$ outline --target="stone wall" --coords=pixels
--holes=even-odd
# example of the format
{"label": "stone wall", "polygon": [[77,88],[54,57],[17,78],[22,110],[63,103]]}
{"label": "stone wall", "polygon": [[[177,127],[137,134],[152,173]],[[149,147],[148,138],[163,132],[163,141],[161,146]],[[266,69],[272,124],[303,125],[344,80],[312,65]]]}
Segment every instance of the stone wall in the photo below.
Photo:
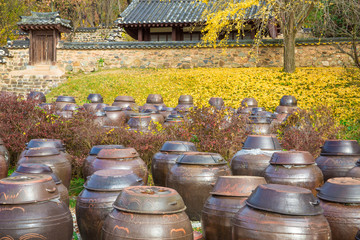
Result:
{"label": "stone wall", "polygon": [[[225,49],[215,48],[189,48],[147,49],[95,49],[91,50],[77,49],[58,49],[58,65],[66,69],[66,71],[83,71],[87,72],[96,70],[103,65],[103,69],[114,68],[185,68],[208,67],[283,67],[283,47],[279,46],[265,46],[260,48],[260,53],[257,59],[249,56],[250,46],[244,47],[233,47]],[[296,47],[296,65],[299,67],[310,67],[347,66],[352,65],[352,61],[347,55],[339,53],[335,45],[302,45]]]}

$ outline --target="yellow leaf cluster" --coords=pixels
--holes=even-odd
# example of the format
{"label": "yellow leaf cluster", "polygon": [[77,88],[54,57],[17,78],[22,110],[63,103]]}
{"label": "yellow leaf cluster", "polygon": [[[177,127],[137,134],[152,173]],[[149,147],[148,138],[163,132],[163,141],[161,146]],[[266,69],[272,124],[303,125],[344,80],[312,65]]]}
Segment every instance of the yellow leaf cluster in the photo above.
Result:
{"label": "yellow leaf cluster", "polygon": [[285,73],[279,68],[199,68],[195,69],[120,69],[97,72],[89,75],[78,75],[71,78],[65,83],[52,91],[48,96],[48,101],[53,101],[57,95],[69,95],[77,97],[79,103],[84,103],[89,93],[101,93],[105,102],[111,104],[117,95],[129,95],[134,97],[138,105],[145,104],[148,94],[161,94],[167,106],[176,107],[179,95],[188,94],[193,95],[195,106],[207,105],[210,97],[222,97],[226,105],[235,108],[239,107],[242,99],[246,97],[252,97],[256,98],[260,106],[272,111],[278,106],[280,98],[284,95],[294,95],[298,100],[298,107],[307,109],[320,105],[327,105],[333,108],[335,116],[339,120],[351,121],[360,119],[360,70],[354,70],[350,71],[342,68],[298,68],[296,72],[292,74]]}

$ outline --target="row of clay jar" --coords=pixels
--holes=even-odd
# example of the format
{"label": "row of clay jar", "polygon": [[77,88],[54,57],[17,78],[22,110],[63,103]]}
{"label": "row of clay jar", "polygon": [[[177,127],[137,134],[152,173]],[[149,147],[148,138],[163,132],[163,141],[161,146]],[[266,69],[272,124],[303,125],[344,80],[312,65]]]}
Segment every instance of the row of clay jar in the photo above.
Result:
{"label": "row of clay jar", "polygon": [[[46,109],[55,107],[58,109],[57,114],[66,118],[71,118],[75,111],[83,108],[94,113],[96,117],[96,122],[102,126],[114,126],[123,125],[127,122],[131,129],[138,129],[147,130],[151,121],[167,125],[181,124],[184,120],[183,115],[187,113],[190,109],[194,107],[192,95],[181,95],[178,101],[178,106],[175,108],[166,107],[160,94],[150,94],[145,104],[139,107],[131,96],[120,96],[116,97],[111,107],[103,103],[103,97],[99,94],[91,94],[87,97],[89,102],[80,107],[75,104],[75,98],[68,96],[59,96],[54,105],[44,103],[39,106]],[[285,95],[280,99],[280,105],[276,108],[275,113],[265,111],[265,108],[259,107],[257,101],[253,98],[246,98],[241,102],[241,106],[237,110],[229,108],[239,115],[244,115],[249,116],[248,129],[254,134],[271,134],[275,124],[282,123],[289,115],[298,109],[296,97]],[[214,97],[209,100],[209,104],[217,109],[225,109],[223,98]],[[33,95],[34,98],[38,95]]]}

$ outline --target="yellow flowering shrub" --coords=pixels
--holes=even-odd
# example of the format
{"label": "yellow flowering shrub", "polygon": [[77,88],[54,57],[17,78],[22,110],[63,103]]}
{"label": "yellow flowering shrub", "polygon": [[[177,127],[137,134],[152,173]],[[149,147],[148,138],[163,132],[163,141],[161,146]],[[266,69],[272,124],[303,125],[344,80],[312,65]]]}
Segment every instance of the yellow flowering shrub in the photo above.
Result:
{"label": "yellow flowering shrub", "polygon": [[104,98],[104,102],[111,104],[117,95],[128,95],[133,96],[139,105],[145,104],[148,94],[157,93],[162,95],[166,105],[176,107],[179,96],[183,94],[192,94],[196,106],[207,105],[210,97],[222,97],[227,105],[235,108],[239,107],[241,100],[246,97],[255,97],[260,105],[272,111],[278,106],[280,98],[284,95],[293,95],[298,99],[298,107],[308,109],[320,105],[326,105],[332,107],[337,120],[351,121],[360,119],[360,71],[355,69],[349,70],[342,68],[298,68],[296,72],[292,74],[285,73],[279,68],[199,68],[195,69],[117,69],[86,74],[81,74],[70,77],[68,81],[53,90],[47,95],[48,101],[54,101],[57,95],[69,95],[77,97],[78,104],[84,103],[89,93],[100,93]]}

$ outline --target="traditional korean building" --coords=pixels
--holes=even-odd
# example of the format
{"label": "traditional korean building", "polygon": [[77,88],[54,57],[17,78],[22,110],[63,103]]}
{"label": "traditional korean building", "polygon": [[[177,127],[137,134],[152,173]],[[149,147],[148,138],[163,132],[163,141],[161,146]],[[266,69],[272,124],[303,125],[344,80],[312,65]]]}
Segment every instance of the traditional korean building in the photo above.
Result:
{"label": "traditional korean building", "polygon": [[[205,23],[203,17],[203,13],[206,9],[206,4],[202,3],[198,0],[133,0],[131,3],[115,22],[121,27],[133,38],[139,41],[197,41],[201,39],[202,35],[201,30]],[[248,24],[245,29],[243,39],[251,39],[255,37],[254,22],[256,19],[257,7],[253,6],[247,10],[246,17],[248,20]],[[230,40],[237,40],[237,31],[232,31],[229,37]],[[271,34],[273,38],[276,38],[277,30],[275,26],[271,26],[272,31]]]}
{"label": "traditional korean building", "polygon": [[32,12],[32,16],[21,16],[21,21],[17,23],[20,29],[25,32],[29,33],[29,38],[30,42],[29,49],[29,65],[42,64],[56,64],[56,47],[61,38],[61,32],[70,32],[72,28],[69,20],[62,19],[59,14],[59,12],[47,12],[43,13],[37,12]]}

